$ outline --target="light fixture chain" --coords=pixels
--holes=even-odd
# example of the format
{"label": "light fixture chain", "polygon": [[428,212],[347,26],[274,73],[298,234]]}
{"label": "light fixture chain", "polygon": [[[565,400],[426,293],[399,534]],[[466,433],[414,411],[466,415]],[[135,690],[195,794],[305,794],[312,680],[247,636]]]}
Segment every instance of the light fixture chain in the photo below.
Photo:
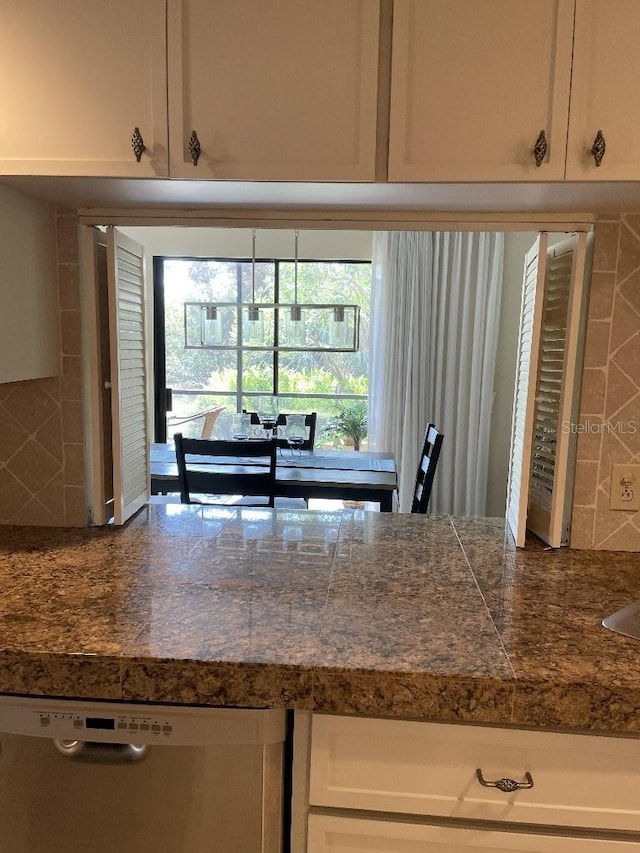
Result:
{"label": "light fixture chain", "polygon": [[256,232],[255,227],[252,231],[252,303],[255,303],[255,280],[256,258]]}
{"label": "light fixture chain", "polygon": [[298,298],[298,238],[299,234],[297,229],[295,230],[294,255],[294,304],[297,304]]}

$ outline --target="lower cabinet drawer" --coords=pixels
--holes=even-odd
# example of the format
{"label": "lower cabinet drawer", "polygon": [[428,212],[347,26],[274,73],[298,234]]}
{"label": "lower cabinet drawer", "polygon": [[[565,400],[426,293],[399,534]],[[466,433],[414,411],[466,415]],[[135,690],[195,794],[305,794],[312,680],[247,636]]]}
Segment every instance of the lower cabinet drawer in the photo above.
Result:
{"label": "lower cabinet drawer", "polygon": [[[640,831],[640,739],[492,728],[474,725],[457,725],[314,715],[312,725],[310,788],[310,805],[431,816],[617,830]],[[534,786],[508,790],[482,786],[477,771],[490,783],[505,779],[527,784],[528,773]]]}
{"label": "lower cabinet drawer", "polygon": [[539,835],[516,832],[503,832],[478,829],[462,829],[421,824],[337,817],[311,814],[309,818],[307,853],[364,853],[370,851],[377,853],[458,853],[469,851],[476,853],[490,853],[497,850],[503,853],[637,853],[640,842],[563,837],[558,835]]}

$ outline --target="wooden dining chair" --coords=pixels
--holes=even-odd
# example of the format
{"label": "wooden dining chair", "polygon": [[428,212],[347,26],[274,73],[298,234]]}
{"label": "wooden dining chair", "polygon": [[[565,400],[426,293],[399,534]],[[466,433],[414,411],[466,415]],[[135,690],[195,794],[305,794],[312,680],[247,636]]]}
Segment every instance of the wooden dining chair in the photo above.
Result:
{"label": "wooden dining chair", "polygon": [[[208,504],[225,503],[223,496],[236,495],[243,496],[243,504],[250,505],[274,506],[276,459],[277,448],[273,440],[240,441],[189,439],[179,433],[174,436],[181,502],[187,504],[195,503]],[[217,465],[201,457],[217,457],[220,461]]]}
{"label": "wooden dining chair", "polygon": [[430,423],[427,426],[415,482],[411,512],[413,513],[426,514],[431,494],[432,486],[444,436],[436,429],[435,425]]}
{"label": "wooden dining chair", "polygon": [[214,426],[221,413],[225,410],[226,406],[219,406],[212,409],[199,412],[193,415],[181,417],[179,416],[170,416],[167,420],[167,427],[170,428],[192,422],[202,419],[202,423],[200,437],[202,439],[211,439]]}
{"label": "wooden dining chair", "polygon": [[[314,450],[317,421],[317,412],[312,412],[304,415],[307,435],[303,442],[296,446],[302,450]],[[289,444],[285,434],[287,413],[278,414],[277,425],[278,438],[276,439],[278,447],[288,447]],[[249,413],[251,424],[256,427],[260,427],[260,419],[258,413],[253,411],[249,412],[243,409],[243,413]],[[298,413],[288,413],[291,414],[300,414]]]}

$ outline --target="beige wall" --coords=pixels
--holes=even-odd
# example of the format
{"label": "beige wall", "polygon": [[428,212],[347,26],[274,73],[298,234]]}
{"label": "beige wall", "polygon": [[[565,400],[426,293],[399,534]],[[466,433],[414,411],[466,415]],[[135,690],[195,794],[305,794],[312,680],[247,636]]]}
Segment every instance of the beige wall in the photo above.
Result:
{"label": "beige wall", "polygon": [[640,213],[599,217],[595,227],[594,256],[578,429],[576,482],[574,487],[571,547],[640,551],[640,512],[610,511],[609,504],[611,465],[617,462],[640,462]]}
{"label": "beige wall", "polygon": [[[252,257],[252,229],[242,228],[226,228],[151,226],[125,226],[118,229],[144,246],[147,259],[155,255],[195,257]],[[342,230],[300,229],[299,234],[299,258],[371,260],[373,232],[368,231]],[[292,229],[274,229],[262,228],[256,230],[256,257],[279,258],[294,257],[295,233]]]}
{"label": "beige wall", "polygon": [[[52,213],[55,222],[56,250],[53,277],[57,282],[57,297],[59,317],[61,374],[50,378],[5,383],[0,386],[0,524],[85,526],[87,522],[84,486],[84,467],[78,262],[77,225],[75,216],[63,211]],[[37,235],[33,235],[33,242],[37,245]]]}

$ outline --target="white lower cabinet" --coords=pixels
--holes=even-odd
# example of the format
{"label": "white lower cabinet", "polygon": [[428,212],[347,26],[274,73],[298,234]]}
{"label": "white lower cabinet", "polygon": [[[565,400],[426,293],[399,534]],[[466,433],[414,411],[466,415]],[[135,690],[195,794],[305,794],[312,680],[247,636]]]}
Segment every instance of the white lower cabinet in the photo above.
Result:
{"label": "white lower cabinet", "polygon": [[423,853],[456,853],[469,850],[515,853],[638,853],[640,849],[640,739],[459,724],[446,724],[314,714],[301,721],[301,729],[311,728],[302,757],[306,787],[304,815],[307,822],[307,853]]}
{"label": "white lower cabinet", "polygon": [[361,819],[310,814],[309,818],[308,853],[363,853],[367,851],[378,853],[453,853],[502,851],[500,853],[637,853],[640,843],[605,839],[580,838],[518,832],[506,832],[475,828],[462,828],[371,819]]}

